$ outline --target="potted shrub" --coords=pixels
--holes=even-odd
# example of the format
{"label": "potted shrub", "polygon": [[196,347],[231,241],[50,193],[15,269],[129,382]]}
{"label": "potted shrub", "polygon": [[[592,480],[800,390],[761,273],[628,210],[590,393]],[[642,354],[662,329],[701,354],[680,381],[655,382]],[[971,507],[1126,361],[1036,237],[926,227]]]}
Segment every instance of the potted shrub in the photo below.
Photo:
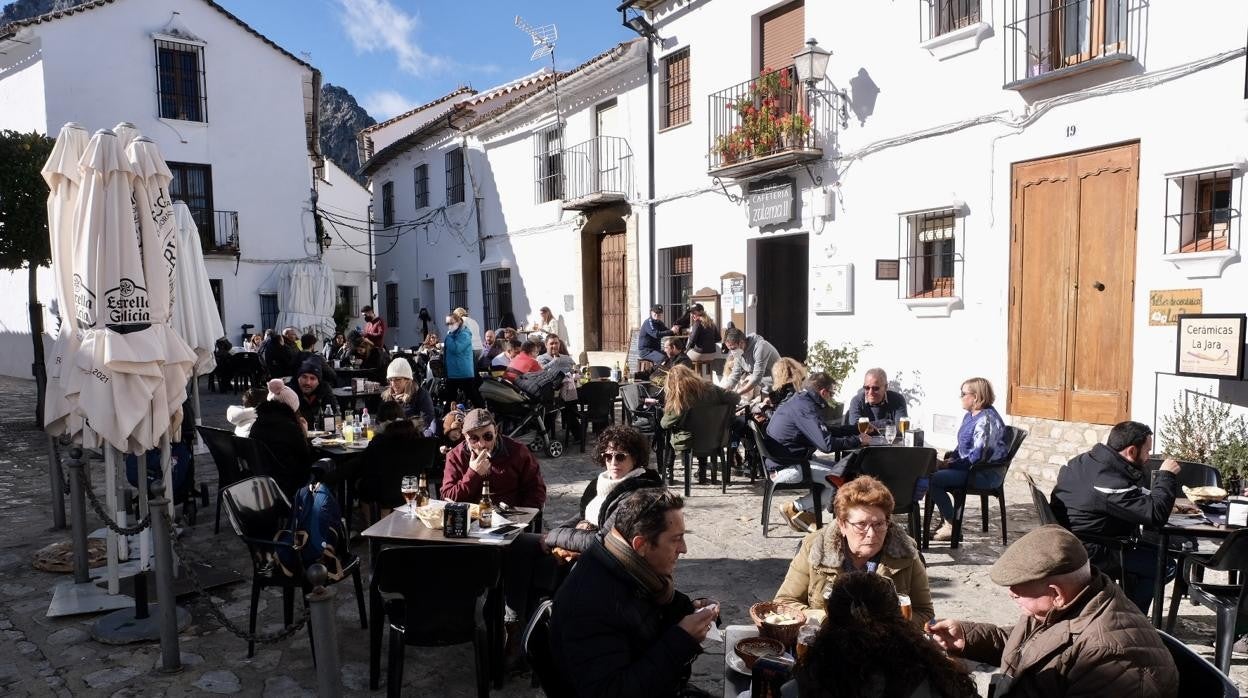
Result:
{"label": "potted shrub", "polygon": [[[837,389],[841,387],[848,375],[853,372],[858,363],[860,352],[871,345],[867,343],[860,346],[844,343],[834,349],[824,340],[819,340],[809,347],[805,363],[810,372],[823,372],[828,374],[834,382]],[[829,405],[829,419],[838,419],[843,412],[844,404],[833,400]]]}

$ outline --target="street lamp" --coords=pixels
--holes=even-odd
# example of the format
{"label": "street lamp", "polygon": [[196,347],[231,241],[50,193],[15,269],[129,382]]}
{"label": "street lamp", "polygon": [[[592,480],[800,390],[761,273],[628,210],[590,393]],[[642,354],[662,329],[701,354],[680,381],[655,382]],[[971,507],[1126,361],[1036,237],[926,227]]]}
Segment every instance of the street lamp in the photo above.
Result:
{"label": "street lamp", "polygon": [[[793,55],[794,65],[798,80],[805,84],[808,93],[820,96],[835,110],[837,110],[842,128],[848,128],[848,94],[832,85],[832,89],[825,90],[816,86],[826,78],[826,72],[831,52],[818,46],[815,38],[809,38],[802,50]],[[839,98],[839,106],[833,101],[833,97]]]}

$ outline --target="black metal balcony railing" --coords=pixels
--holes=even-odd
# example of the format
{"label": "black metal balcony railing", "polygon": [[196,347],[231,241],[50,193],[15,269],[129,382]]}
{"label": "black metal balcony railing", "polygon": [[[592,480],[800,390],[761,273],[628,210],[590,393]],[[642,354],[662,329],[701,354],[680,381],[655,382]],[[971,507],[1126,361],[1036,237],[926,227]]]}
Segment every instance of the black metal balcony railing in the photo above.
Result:
{"label": "black metal balcony railing", "polygon": [[621,137],[599,136],[562,150],[562,173],[564,177],[563,198],[566,202],[575,202],[627,198],[632,189],[633,175],[633,153],[627,140]]}
{"label": "black metal balcony railing", "polygon": [[1055,78],[1103,63],[1135,60],[1132,52],[1141,44],[1141,0],[1005,0],[1005,79],[1007,89]]}
{"label": "black metal balcony railing", "polygon": [[238,213],[234,211],[226,211],[192,208],[190,210],[199,232],[203,253],[208,254],[238,254],[239,248]]}
{"label": "black metal balcony railing", "polygon": [[798,80],[792,66],[761,74],[757,77],[709,95],[709,124],[708,169],[711,174],[732,176],[748,174],[787,165],[793,162],[821,157],[825,139],[835,126],[829,101],[809,93]]}

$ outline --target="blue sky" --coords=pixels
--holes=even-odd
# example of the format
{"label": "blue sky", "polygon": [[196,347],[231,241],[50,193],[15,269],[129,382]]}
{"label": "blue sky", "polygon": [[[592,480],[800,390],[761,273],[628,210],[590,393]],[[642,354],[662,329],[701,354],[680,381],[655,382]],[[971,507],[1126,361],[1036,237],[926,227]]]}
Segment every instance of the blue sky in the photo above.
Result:
{"label": "blue sky", "polygon": [[556,55],[558,69],[571,67],[619,42],[636,36],[621,25],[614,0],[220,0],[221,4],[262,33],[296,55],[310,54],[310,62],[321,70],[326,82],[346,87],[375,119],[381,120],[436,98],[465,82],[480,90],[549,65],[549,57],[530,62],[531,38],[513,25],[517,13],[533,26],[555,23],[559,33]]}

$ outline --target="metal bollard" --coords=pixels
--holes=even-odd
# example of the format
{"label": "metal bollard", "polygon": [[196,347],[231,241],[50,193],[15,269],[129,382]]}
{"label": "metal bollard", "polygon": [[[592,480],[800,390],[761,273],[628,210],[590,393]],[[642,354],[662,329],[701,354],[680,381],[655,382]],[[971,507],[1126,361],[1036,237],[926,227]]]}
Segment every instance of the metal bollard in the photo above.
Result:
{"label": "metal bollard", "polygon": [[318,694],[319,698],[338,698],[342,695],[337,640],[334,622],[334,608],[333,601],[335,590],[325,586],[328,579],[328,572],[324,565],[315,563],[308,568],[307,577],[313,588],[307,596],[313,639],[314,658],[316,663]]}
{"label": "metal bollard", "polygon": [[70,451],[70,458],[65,464],[69,471],[71,518],[71,538],[73,550],[73,561],[74,583],[79,584],[90,583],[87,542],[86,506],[82,478],[86,476],[84,469],[83,453],[81,449],[75,448]]}
{"label": "metal bollard", "polygon": [[165,672],[175,672],[181,669],[178,641],[178,624],[176,600],[173,583],[175,574],[171,538],[171,526],[167,506],[169,500],[165,498],[165,487],[163,481],[157,481],[151,486],[155,497],[151,502],[151,524],[155,561],[155,577],[161,651],[161,670]]}
{"label": "metal bollard", "polygon": [[64,483],[58,448],[56,442],[56,437],[48,435],[49,476],[53,524],[54,529],[66,529],[66,520],[63,488]]}

